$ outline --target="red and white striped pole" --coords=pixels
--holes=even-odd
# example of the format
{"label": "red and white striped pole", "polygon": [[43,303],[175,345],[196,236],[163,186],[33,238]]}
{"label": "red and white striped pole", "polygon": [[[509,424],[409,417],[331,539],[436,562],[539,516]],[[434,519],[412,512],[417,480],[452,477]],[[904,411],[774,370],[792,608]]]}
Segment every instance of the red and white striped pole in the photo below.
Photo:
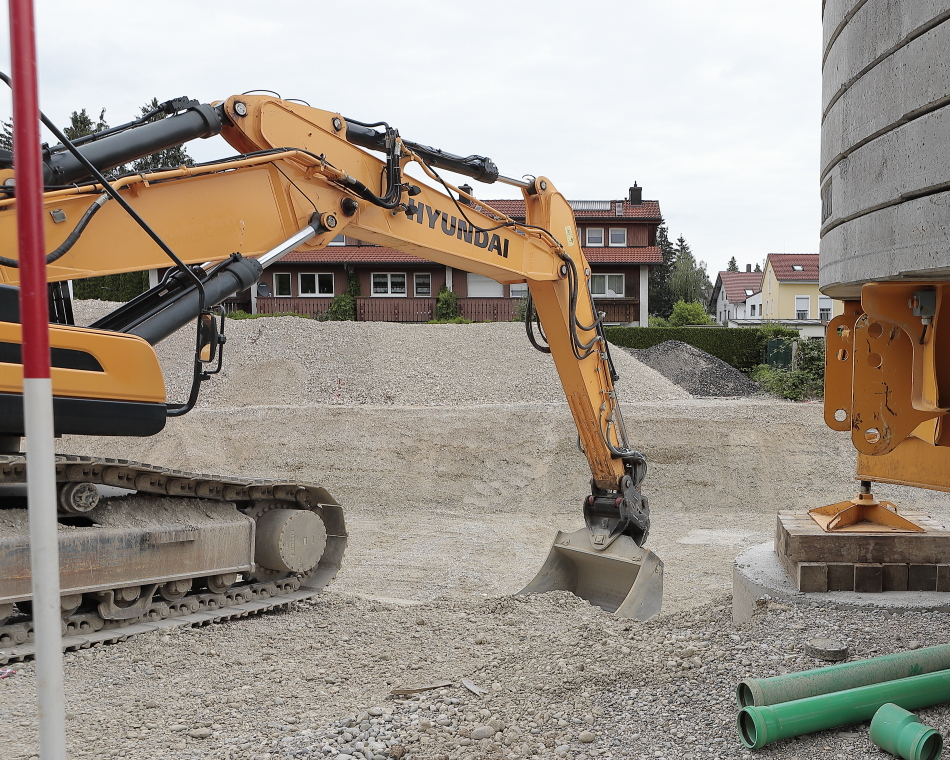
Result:
{"label": "red and white striped pole", "polygon": [[8,0],[11,47],[17,212],[25,426],[28,475],[28,496],[40,754],[41,760],[66,760],[64,686],[61,641],[61,617],[53,413],[50,362],[48,296],[46,275],[43,209],[43,179],[40,146],[39,113],[34,16],[32,0]]}

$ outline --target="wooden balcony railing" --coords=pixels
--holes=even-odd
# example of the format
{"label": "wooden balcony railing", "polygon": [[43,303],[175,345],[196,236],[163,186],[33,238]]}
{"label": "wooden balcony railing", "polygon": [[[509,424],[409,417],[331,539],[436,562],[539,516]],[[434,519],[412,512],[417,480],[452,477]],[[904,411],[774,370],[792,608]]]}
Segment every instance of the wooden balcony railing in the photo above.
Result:
{"label": "wooden balcony railing", "polygon": [[594,298],[595,309],[606,314],[604,322],[609,323],[619,323],[640,322],[640,303],[638,298]]}

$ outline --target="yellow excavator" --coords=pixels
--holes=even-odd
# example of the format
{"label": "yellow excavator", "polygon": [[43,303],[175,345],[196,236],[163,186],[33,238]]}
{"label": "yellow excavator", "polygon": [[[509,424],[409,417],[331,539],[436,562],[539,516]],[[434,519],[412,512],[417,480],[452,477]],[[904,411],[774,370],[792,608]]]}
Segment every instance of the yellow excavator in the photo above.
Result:
{"label": "yellow excavator", "polygon": [[[524,181],[503,177],[490,158],[459,156],[402,139],[386,122],[365,123],[268,95],[245,94],[209,105],[182,98],[165,103],[142,119],[71,142],[43,116],[61,144],[44,149],[44,197],[55,430],[58,435],[149,436],[194,406],[201,383],[220,370],[224,348],[223,321],[217,322],[215,306],[256,283],[263,270],[297,247],[322,248],[342,232],[505,283],[528,283],[526,329],[531,343],[554,359],[591,471],[591,492],[583,502],[584,529],[557,534],[546,563],[523,593],[565,589],[619,615],[646,620],[660,611],[663,563],[643,546],[649,530],[649,502],[640,492],[647,461],[630,444],[614,386],[617,377],[588,286],[590,270],[580,245],[570,204],[543,176]],[[201,475],[121,460],[61,455],[57,461],[63,618],[66,636],[112,638],[169,617],[239,615],[313,595],[336,575],[347,542],[342,507],[318,484]],[[29,549],[23,493],[27,463],[19,450],[23,427],[21,343],[17,282],[15,171],[11,154],[0,152],[0,544],[0,661],[28,654],[31,643]],[[74,327],[66,282],[87,277],[154,269],[167,270],[159,284],[88,327]],[[194,166],[107,177],[104,173],[159,150],[219,133],[240,155]],[[192,390],[184,403],[169,403],[153,345],[192,322],[197,323]],[[527,220],[517,222],[444,180],[439,171],[521,187]],[[405,170],[415,163],[434,186],[410,180]]]}

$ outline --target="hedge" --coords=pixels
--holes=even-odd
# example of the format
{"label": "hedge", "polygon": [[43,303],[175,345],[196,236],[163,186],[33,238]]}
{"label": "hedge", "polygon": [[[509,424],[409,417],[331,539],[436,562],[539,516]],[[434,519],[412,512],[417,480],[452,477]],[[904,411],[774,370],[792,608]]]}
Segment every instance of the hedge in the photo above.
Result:
{"label": "hedge", "polygon": [[677,340],[691,345],[719,358],[740,370],[749,370],[762,363],[766,343],[769,338],[780,337],[798,338],[798,331],[771,326],[767,328],[705,328],[686,327],[672,328],[628,327],[605,327],[605,333],[608,341],[622,347],[638,349],[645,349],[669,340]]}

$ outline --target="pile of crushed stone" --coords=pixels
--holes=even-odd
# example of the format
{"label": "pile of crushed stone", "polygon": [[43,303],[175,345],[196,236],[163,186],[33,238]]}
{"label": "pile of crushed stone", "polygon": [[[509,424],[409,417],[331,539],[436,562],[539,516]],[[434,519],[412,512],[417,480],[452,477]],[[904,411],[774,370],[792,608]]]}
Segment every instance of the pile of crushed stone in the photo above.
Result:
{"label": "pile of crushed stone", "polygon": [[746,375],[720,359],[689,344],[671,339],[647,349],[623,349],[640,362],[650,367],[694,396],[711,397],[727,397],[750,396],[760,392],[760,387]]}
{"label": "pile of crushed stone", "polygon": [[[465,324],[405,324],[385,322],[323,322],[296,317],[267,317],[248,320],[227,320],[223,371],[203,386],[197,408],[244,407],[266,405],[374,405],[445,406],[516,403],[565,403],[564,392],[551,357],[532,348],[520,323],[508,322]],[[623,378],[619,387],[623,403],[688,399],[690,395],[653,370],[625,354],[615,358],[616,369]],[[194,328],[190,324],[156,346],[170,400],[184,401],[191,387]],[[108,302],[86,300],[74,302],[76,324],[86,325],[119,306]]]}

